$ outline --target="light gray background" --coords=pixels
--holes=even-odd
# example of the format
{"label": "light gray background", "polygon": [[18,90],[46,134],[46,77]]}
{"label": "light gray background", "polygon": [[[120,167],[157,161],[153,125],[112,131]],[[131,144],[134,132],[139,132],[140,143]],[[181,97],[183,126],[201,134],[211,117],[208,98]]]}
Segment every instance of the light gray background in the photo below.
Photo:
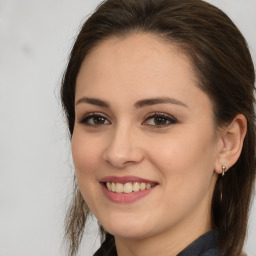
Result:
{"label": "light gray background", "polygon": [[[72,167],[69,142],[66,129],[59,102],[58,93],[61,76],[64,69],[69,51],[82,20],[95,8],[99,1],[88,0],[0,0],[0,256],[51,256],[64,255],[64,250],[60,248],[62,244],[63,220],[67,199],[70,194],[72,181]],[[256,0],[211,0],[210,2],[220,7],[232,18],[247,38],[254,60],[256,60],[256,36],[255,32],[256,22]],[[249,255],[256,256],[256,202],[251,213],[249,235],[245,248]],[[93,234],[82,248],[80,255],[91,255],[98,245],[97,232],[92,221]]]}

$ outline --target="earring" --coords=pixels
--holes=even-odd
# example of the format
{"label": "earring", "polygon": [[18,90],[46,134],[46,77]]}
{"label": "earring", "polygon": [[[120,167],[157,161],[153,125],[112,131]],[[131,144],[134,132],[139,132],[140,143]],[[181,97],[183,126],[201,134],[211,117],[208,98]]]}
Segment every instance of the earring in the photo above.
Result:
{"label": "earring", "polygon": [[226,170],[226,166],[222,166],[222,178],[225,174]]}

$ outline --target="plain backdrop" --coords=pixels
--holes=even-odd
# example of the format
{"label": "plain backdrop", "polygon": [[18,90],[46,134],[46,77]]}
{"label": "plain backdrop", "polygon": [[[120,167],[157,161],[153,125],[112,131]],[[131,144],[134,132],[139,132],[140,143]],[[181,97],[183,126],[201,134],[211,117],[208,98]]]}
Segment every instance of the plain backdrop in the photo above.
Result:
{"label": "plain backdrop", "polygon": [[[73,172],[69,141],[66,126],[61,110],[59,98],[59,86],[70,48],[81,24],[97,5],[101,1],[87,0],[0,0],[0,256],[53,256],[64,255],[64,250],[62,245],[63,225],[64,214],[71,191],[72,185]],[[247,39],[254,59],[256,61],[256,35],[255,31],[256,23],[256,0],[212,0],[211,2],[225,11],[239,27]],[[251,211],[248,239],[245,246],[247,253],[252,256],[256,256],[256,202]],[[88,239],[82,247],[80,255],[90,256],[100,246],[95,221],[91,221],[92,235],[87,235]]]}

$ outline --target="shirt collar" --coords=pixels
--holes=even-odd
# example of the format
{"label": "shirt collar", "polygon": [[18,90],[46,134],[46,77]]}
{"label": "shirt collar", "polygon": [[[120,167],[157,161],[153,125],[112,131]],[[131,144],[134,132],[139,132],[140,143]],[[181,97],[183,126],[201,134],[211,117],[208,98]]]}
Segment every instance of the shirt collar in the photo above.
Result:
{"label": "shirt collar", "polygon": [[185,248],[182,252],[181,252],[176,256],[181,256],[202,255],[207,256],[216,255],[217,251],[217,235],[216,231],[210,231],[205,234],[201,236],[196,240]]}

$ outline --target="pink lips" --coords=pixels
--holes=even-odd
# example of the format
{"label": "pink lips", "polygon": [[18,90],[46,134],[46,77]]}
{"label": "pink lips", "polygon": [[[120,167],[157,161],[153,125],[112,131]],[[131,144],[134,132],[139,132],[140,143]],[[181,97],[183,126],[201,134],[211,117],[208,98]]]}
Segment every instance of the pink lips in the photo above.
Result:
{"label": "pink lips", "polygon": [[133,182],[137,182],[142,183],[142,182],[157,185],[157,182],[149,180],[134,176],[126,176],[122,177],[114,176],[108,176],[101,179],[100,180],[101,185],[102,183],[102,188],[105,196],[111,201],[115,203],[123,203],[121,204],[127,203],[131,203],[136,201],[146,196],[154,190],[156,186],[154,186],[148,189],[135,192],[127,193],[129,194],[123,193],[116,193],[108,190],[105,186],[106,182],[111,182],[124,184],[130,182],[135,183]]}

